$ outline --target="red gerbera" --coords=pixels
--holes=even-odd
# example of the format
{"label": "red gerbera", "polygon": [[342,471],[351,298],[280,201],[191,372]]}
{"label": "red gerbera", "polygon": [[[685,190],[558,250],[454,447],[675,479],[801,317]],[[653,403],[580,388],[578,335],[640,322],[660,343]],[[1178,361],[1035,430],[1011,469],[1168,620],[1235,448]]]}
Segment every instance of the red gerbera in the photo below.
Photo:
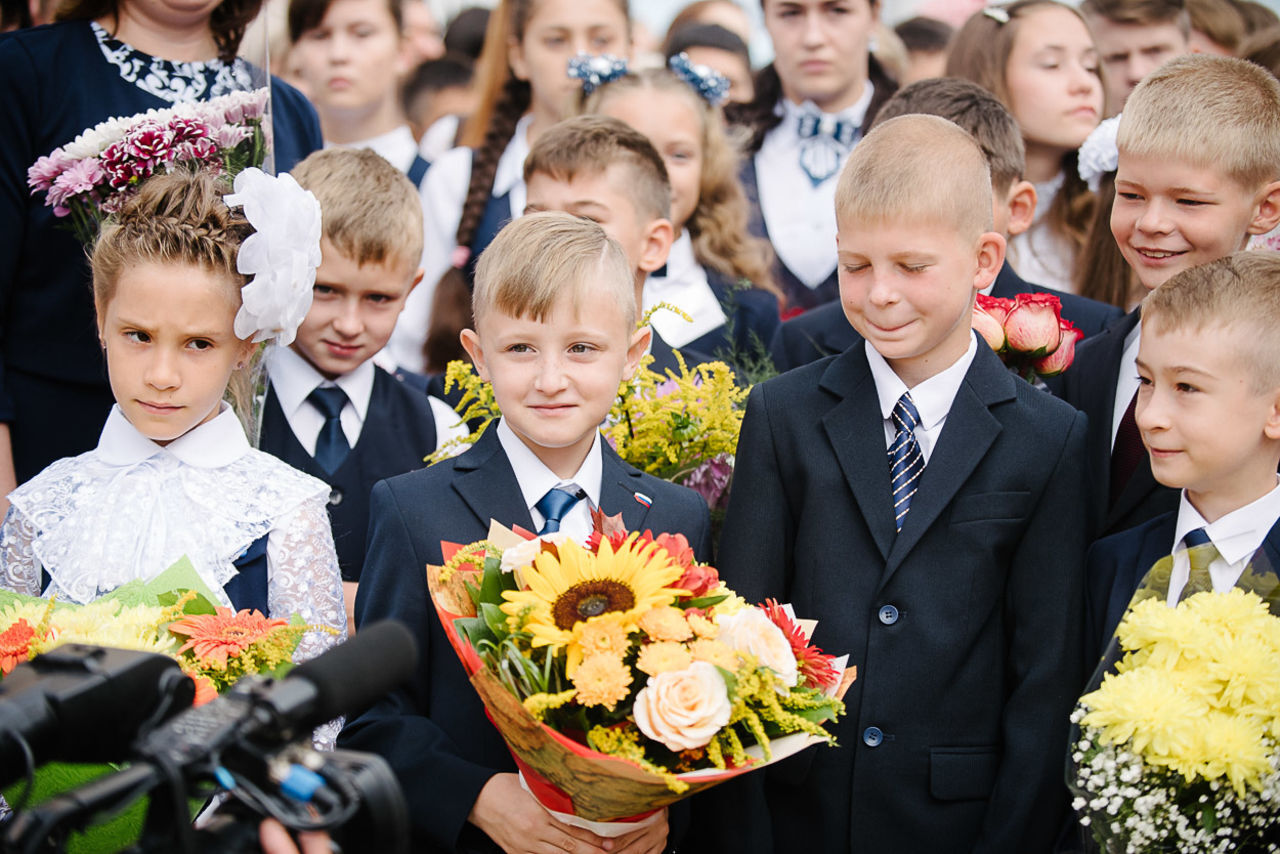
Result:
{"label": "red gerbera", "polygon": [[823,690],[827,690],[839,684],[840,674],[834,666],[834,656],[824,654],[820,648],[811,645],[800,626],[788,616],[786,612],[775,599],[768,599],[761,607],[769,618],[783,633],[791,645],[797,664],[797,668],[806,686]]}
{"label": "red gerbera", "polygon": [[35,637],[35,629],[23,618],[18,620],[0,634],[0,675],[8,675],[18,664],[28,660],[31,642]]}
{"label": "red gerbera", "polygon": [[254,644],[266,637],[276,628],[289,625],[285,619],[269,619],[256,610],[245,610],[235,613],[227,608],[218,607],[213,615],[193,615],[170,625],[169,630],[175,634],[188,636],[189,640],[178,650],[179,654],[191,648],[202,666],[211,666],[226,669],[228,656],[238,656]]}

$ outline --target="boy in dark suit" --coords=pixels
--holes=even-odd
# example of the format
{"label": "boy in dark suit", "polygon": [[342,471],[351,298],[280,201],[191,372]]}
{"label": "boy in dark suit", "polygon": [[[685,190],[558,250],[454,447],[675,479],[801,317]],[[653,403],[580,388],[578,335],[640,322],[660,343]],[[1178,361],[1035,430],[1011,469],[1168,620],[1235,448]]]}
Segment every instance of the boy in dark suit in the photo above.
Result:
{"label": "boy in dark suit", "polygon": [[1232,588],[1258,553],[1258,567],[1280,568],[1280,492],[1277,475],[1280,452],[1280,255],[1270,252],[1240,252],[1178,274],[1147,297],[1142,308],[1142,338],[1136,361],[1140,382],[1135,416],[1157,481],[1180,492],[1177,509],[1130,530],[1099,540],[1089,552],[1087,567],[1088,598],[1087,665],[1097,662],[1145,575],[1159,560],[1173,554],[1167,601],[1172,606],[1191,593]]}
{"label": "boy in dark suit", "polygon": [[[1006,238],[1022,233],[1030,226],[1036,210],[1036,188],[1024,179],[1025,153],[1021,131],[1011,113],[992,93],[972,82],[956,78],[937,78],[918,81],[896,92],[878,113],[873,126],[898,116],[915,113],[939,116],[953,122],[974,136],[990,163],[996,231]],[[848,322],[838,301],[815,308],[783,323],[772,341],[771,356],[780,373],[829,355],[839,354],[861,338]],[[1045,293],[1059,297],[1063,315],[1088,337],[1098,333],[1124,314],[1118,307],[1022,281],[1007,260],[992,285],[983,292],[996,297],[1011,298],[1020,293]]]}
{"label": "boy in dark suit", "polygon": [[424,393],[425,383],[416,385],[375,365],[372,358],[384,347],[412,289],[421,280],[422,214],[416,189],[396,168],[370,150],[334,149],[313,153],[291,173],[320,200],[323,217],[322,260],[317,272],[312,305],[291,347],[270,350],[266,361],[269,380],[263,408],[259,447],[331,485],[329,511],[344,586],[349,626],[365,553],[370,490],[377,481],[425,466],[423,459],[442,441],[467,432],[447,404]]}
{"label": "boy in dark suit", "polygon": [[[1110,228],[1124,258],[1146,290],[1152,291],[1178,273],[1244,248],[1251,234],[1264,234],[1280,224],[1280,85],[1270,73],[1251,63],[1226,57],[1199,55],[1176,58],[1143,80],[1129,97],[1117,131],[1118,163]],[[1125,530],[1178,508],[1178,491],[1156,483],[1134,419],[1139,377],[1133,363],[1140,346],[1139,314],[1137,310],[1078,348],[1073,366],[1049,387],[1090,417],[1086,464],[1091,477],[1090,507],[1097,537]]]}
{"label": "boy in dark suit", "polygon": [[[598,432],[622,381],[634,374],[648,343],[648,328],[636,329],[633,270],[618,245],[596,224],[557,212],[524,216],[504,228],[478,261],[473,305],[475,328],[463,332],[463,342],[481,377],[490,382],[503,416],[465,454],[430,468],[378,483],[372,497],[370,547],[356,609],[356,626],[388,617],[403,622],[417,638],[422,663],[416,678],[347,726],[340,741],[347,747],[379,753],[389,761],[407,796],[416,850],[482,852],[562,849],[591,853],[660,851],[668,829],[665,820],[607,843],[590,832],[557,823],[521,787],[503,740],[486,719],[483,707],[434,612],[426,586],[425,565],[442,563],[441,540],[467,543],[485,538],[491,520],[547,533],[558,529],[582,541],[591,533],[590,509],[620,515],[627,529],[684,533],[700,560],[710,557],[710,525],[707,504],[695,492],[651,477],[622,462]],[[569,508],[550,509],[550,499],[570,497]]]}
{"label": "boy in dark suit", "polygon": [[807,851],[1032,853],[1050,850],[1067,805],[1062,776],[1069,714],[1082,680],[1079,642],[1083,620],[1084,484],[1080,467],[1085,417],[1009,373],[969,326],[975,294],[994,280],[1004,258],[1004,237],[992,230],[991,182],[983,153],[966,131],[939,117],[911,115],[878,125],[854,150],[836,189],[840,300],[865,343],[756,386],[749,399],[718,561],[723,579],[751,602],[774,596],[816,620],[823,647],[848,653],[859,674],[845,698],[848,714],[835,726],[840,748],[806,751],[718,796],[732,802],[733,820],[696,819],[714,835],[759,814],[736,850],[789,852],[802,840]]}
{"label": "boy in dark suit", "polygon": [[[664,162],[647,137],[620,120],[600,115],[584,115],[561,122],[537,138],[524,164],[524,178],[528,189],[525,213],[559,210],[596,221],[622,248],[633,270],[636,307],[642,311],[644,285],[649,275],[665,265],[675,234],[670,218],[671,189]],[[673,348],[651,327],[652,371],[679,370]],[[684,347],[679,350],[689,368],[712,358]]]}

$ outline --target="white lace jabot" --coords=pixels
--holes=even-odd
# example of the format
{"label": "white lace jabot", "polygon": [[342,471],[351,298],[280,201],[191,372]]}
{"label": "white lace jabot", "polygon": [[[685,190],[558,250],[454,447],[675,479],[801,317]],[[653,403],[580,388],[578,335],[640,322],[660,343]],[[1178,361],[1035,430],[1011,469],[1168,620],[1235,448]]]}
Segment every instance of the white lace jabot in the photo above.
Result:
{"label": "white lace jabot", "polygon": [[[132,580],[149,580],[186,555],[207,585],[226,600],[221,588],[237,571],[233,564],[248,546],[313,501],[322,511],[327,485],[250,446],[233,411],[225,406],[219,415],[162,447],[134,429],[117,406],[112,410],[95,449],[77,457],[61,459],[9,495],[13,507],[4,534],[0,583],[19,589],[15,582],[43,568],[52,578],[51,592],[83,604]],[[36,565],[22,567],[23,556]]]}

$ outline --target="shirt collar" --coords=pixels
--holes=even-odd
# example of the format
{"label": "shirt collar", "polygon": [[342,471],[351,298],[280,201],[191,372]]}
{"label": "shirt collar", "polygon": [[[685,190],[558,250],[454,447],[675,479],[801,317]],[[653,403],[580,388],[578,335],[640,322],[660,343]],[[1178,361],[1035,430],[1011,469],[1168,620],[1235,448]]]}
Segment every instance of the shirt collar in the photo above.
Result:
{"label": "shirt collar", "polygon": [[692,277],[701,272],[705,281],[705,272],[697,261],[692,244],[692,240],[687,227],[672,244],[668,254],[664,275],[650,274],[655,278],[665,278],[677,281],[683,281]]}
{"label": "shirt collar", "polygon": [[193,467],[210,469],[223,467],[237,460],[251,449],[238,417],[227,404],[221,403],[218,415],[162,446],[145,436],[130,423],[118,405],[113,406],[99,439],[97,455],[102,462],[115,466],[132,466],[159,455],[170,455],[182,463]]}
{"label": "shirt collar", "polygon": [[330,382],[304,358],[291,348],[272,346],[267,355],[267,371],[274,391],[286,416],[290,416],[300,408],[314,389],[320,386],[336,385],[345,392],[361,422],[365,422],[375,377],[375,369],[372,360],[367,360],[352,370]]}
{"label": "shirt collar", "polygon": [[784,118],[784,124],[791,128],[793,133],[798,134],[798,123],[801,115],[814,112],[826,116],[832,116],[837,120],[850,123],[857,129],[861,130],[875,91],[874,86],[868,78],[865,84],[864,92],[854,104],[836,113],[824,113],[809,99],[798,105],[784,97],[779,100]]}
{"label": "shirt collar", "polygon": [[[528,113],[517,123],[512,137],[500,158],[496,168],[491,196],[497,197],[507,194],[518,184],[523,181],[524,164],[530,149],[527,133],[533,118],[532,113]],[[512,209],[512,215],[518,217],[523,212]]]}
{"label": "shirt collar", "polygon": [[1207,523],[1187,498],[1186,489],[1182,490],[1173,545],[1174,551],[1183,547],[1183,538],[1189,531],[1202,527],[1224,560],[1229,564],[1237,564],[1253,555],[1261,546],[1269,531],[1280,517],[1280,484],[1262,497],[1221,517],[1212,523]]}
{"label": "shirt collar", "polygon": [[931,430],[944,420],[976,354],[977,338],[971,334],[968,349],[955,363],[910,389],[905,384],[892,369],[884,358],[868,341],[864,343],[869,366],[874,380],[883,419],[888,421],[896,404],[903,394],[910,390],[912,400],[920,415],[920,427],[925,430]]}
{"label": "shirt collar", "polygon": [[602,482],[602,462],[601,439],[599,431],[595,431],[593,443],[579,470],[568,480],[563,479],[550,470],[514,432],[504,419],[499,419],[496,429],[498,438],[516,476],[526,507],[532,510],[538,501],[551,489],[562,484],[573,483],[585,492],[593,507],[599,507]]}
{"label": "shirt collar", "polygon": [[403,171],[407,171],[418,152],[418,145],[409,126],[401,125],[386,133],[350,144],[338,144],[325,141],[324,148],[370,149]]}

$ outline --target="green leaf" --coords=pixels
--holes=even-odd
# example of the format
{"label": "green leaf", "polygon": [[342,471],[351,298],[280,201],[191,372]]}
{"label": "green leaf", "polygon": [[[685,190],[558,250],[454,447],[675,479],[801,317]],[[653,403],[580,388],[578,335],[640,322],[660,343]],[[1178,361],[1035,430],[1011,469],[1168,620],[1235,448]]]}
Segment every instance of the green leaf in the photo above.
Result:
{"label": "green leaf", "polygon": [[728,594],[721,594],[717,595],[700,597],[678,603],[678,607],[683,609],[696,608],[706,608],[720,603],[728,598]]}
{"label": "green leaf", "polygon": [[474,647],[478,647],[480,643],[486,641],[497,643],[498,639],[489,628],[484,619],[480,617],[465,617],[454,620],[455,627],[463,641]]}
{"label": "green leaf", "polygon": [[[212,607],[212,603],[220,601],[219,597],[206,585],[187,556],[183,557],[145,585],[145,589],[158,598],[162,594],[178,591],[193,590],[198,594],[197,602],[202,597],[206,606]],[[214,611],[193,611],[188,609],[187,613],[211,613]]]}
{"label": "green leaf", "polygon": [[489,629],[496,637],[505,638],[509,632],[506,614],[502,612],[498,606],[487,601],[480,604],[480,615]]}
{"label": "green leaf", "polygon": [[492,566],[490,560],[486,560],[482,578],[482,583],[480,591],[480,603],[499,603],[503,602],[501,593],[503,588],[501,566]]}

